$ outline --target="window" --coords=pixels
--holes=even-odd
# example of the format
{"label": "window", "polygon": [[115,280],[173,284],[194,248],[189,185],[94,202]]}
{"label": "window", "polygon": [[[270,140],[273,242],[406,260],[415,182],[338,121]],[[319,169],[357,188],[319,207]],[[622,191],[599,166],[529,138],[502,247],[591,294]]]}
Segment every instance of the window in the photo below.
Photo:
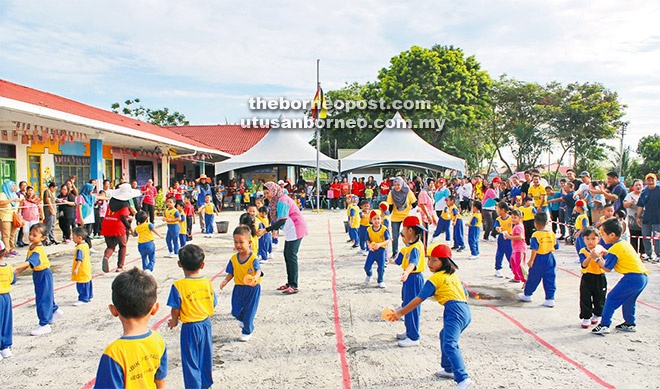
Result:
{"label": "window", "polygon": [[55,169],[55,181],[58,185],[62,185],[71,176],[76,176],[76,186],[80,187],[83,184],[88,182],[91,178],[91,162],[89,157],[80,156],[54,155]]}

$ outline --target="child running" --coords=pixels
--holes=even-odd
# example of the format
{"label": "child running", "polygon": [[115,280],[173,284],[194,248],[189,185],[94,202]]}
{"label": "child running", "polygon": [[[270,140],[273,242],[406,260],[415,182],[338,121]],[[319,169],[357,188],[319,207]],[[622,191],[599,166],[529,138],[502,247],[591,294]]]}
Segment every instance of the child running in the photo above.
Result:
{"label": "child running", "polygon": [[545,293],[545,301],[541,304],[546,307],[553,308],[555,305],[554,297],[556,289],[556,262],[553,253],[559,246],[555,235],[552,231],[546,230],[548,219],[547,213],[537,213],[534,218],[535,226],[537,230],[533,233],[530,246],[531,250],[531,255],[528,263],[529,271],[528,278],[524,288],[524,293],[519,293],[518,296],[521,301],[527,302],[531,302],[531,297],[542,279]]}
{"label": "child running", "polygon": [[[258,250],[257,255],[261,263],[266,263],[270,259],[272,259],[272,232],[266,232],[259,238],[258,245]],[[256,221],[258,225],[258,230],[266,230],[270,226],[270,222],[268,216],[268,210],[265,206],[261,206],[258,210],[259,212]]]}
{"label": "child running", "polygon": [[[212,201],[212,197],[209,193],[205,197],[205,203],[203,206],[204,210],[204,214],[205,232],[207,238],[212,238],[214,222],[214,217],[218,212],[218,211],[215,205]],[[246,195],[244,196],[248,201],[249,204],[249,196]]]}
{"label": "child running", "polygon": [[179,246],[180,220],[186,215],[181,215],[175,207],[174,197],[171,197],[166,199],[166,206],[165,215],[163,219],[167,224],[166,242],[168,247],[168,253],[164,256],[171,258],[178,256]]}
{"label": "child running", "polygon": [[431,242],[433,242],[433,240],[444,232],[446,242],[450,242],[451,238],[451,232],[452,222],[456,220],[460,213],[458,209],[455,205],[455,196],[449,196],[446,200],[446,204],[441,212],[436,229],[432,237]]}
{"label": "child running", "polygon": [[371,280],[373,263],[377,262],[377,280],[379,288],[385,288],[384,277],[385,266],[387,258],[387,253],[386,251],[387,245],[391,240],[391,236],[389,231],[386,227],[382,225],[381,210],[374,210],[370,212],[371,224],[367,231],[367,241],[369,252],[364,267],[366,275],[365,284],[369,284]]}
{"label": "child running", "polygon": [[454,272],[459,268],[451,258],[451,250],[447,245],[441,244],[430,245],[427,252],[428,260],[427,264],[429,269],[433,273],[413,300],[402,308],[393,313],[393,320],[398,320],[403,316],[416,309],[427,299],[432,297],[440,304],[444,306],[443,323],[443,328],[440,332],[441,352],[441,368],[434,374],[440,378],[453,378],[459,389],[471,387],[472,381],[467,374],[464,361],[458,343],[460,335],[471,324],[471,312],[467,303],[468,297],[460,279]]}
{"label": "child running", "polygon": [[183,200],[176,200],[176,210],[180,213],[181,217],[179,224],[180,227],[178,236],[180,249],[184,247],[188,241],[187,226],[187,218],[185,215],[185,206]]}
{"label": "child running", "polygon": [[361,210],[359,214],[360,215],[359,232],[360,250],[363,255],[367,256],[369,252],[367,244],[368,235],[367,230],[370,225],[370,203],[366,200],[362,200],[360,203],[360,208]]}
{"label": "child running", "polygon": [[468,225],[468,244],[470,248],[471,255],[470,255],[469,259],[474,260],[478,259],[480,254],[479,249],[479,238],[481,233],[482,221],[482,204],[478,201],[474,201],[472,207],[472,215],[469,220]]}
{"label": "child running", "polygon": [[186,229],[187,237],[187,241],[192,241],[192,228],[194,224],[195,220],[195,211],[194,207],[191,202],[191,196],[184,196],[184,211],[186,219],[186,223],[187,231]]}
{"label": "child running", "polygon": [[[426,230],[417,216],[408,216],[403,221],[401,235],[406,246],[401,249],[396,259],[390,263],[396,264],[401,266],[403,270],[401,277],[402,287],[402,306],[406,306],[418,295],[422,288],[424,282],[423,273],[425,269],[425,251],[421,239],[423,232]],[[407,331],[396,335],[399,347],[409,347],[418,346],[420,342],[420,337],[419,333],[421,308],[418,306],[405,315],[404,322]]]}
{"label": "child running", "polygon": [[253,322],[255,317],[259,302],[261,290],[261,280],[262,274],[258,259],[255,254],[251,251],[251,229],[249,225],[240,225],[233,231],[234,249],[236,252],[231,258],[226,268],[227,275],[219,287],[223,290],[230,280],[234,279],[235,285],[232,294],[232,308],[231,313],[239,322],[239,326],[242,330],[240,341],[245,342],[249,341],[254,330]]}
{"label": "child running", "polygon": [[93,292],[90,254],[91,240],[88,235],[88,229],[81,227],[77,227],[73,229],[73,241],[77,244],[75,251],[72,272],[71,281],[75,281],[78,294],[78,300],[72,305],[77,306],[89,303],[93,298]]}
{"label": "child running", "polygon": [[16,279],[11,265],[4,261],[6,250],[4,243],[0,240],[0,360],[9,358],[13,355],[11,348],[13,341],[13,318],[11,293],[11,285],[15,284]]}
{"label": "child running", "polygon": [[95,388],[164,388],[167,371],[167,348],[160,334],[151,331],[148,327],[149,319],[158,312],[159,306],[157,299],[157,284],[155,278],[135,267],[131,270],[119,274],[112,283],[112,303],[109,307],[110,313],[121,321],[123,329],[122,337],[107,346],[100,361],[96,376]]}
{"label": "child running", "polygon": [[520,210],[514,209],[511,213],[511,219],[513,227],[511,234],[504,232],[504,239],[507,239],[511,241],[512,250],[511,259],[511,267],[514,277],[510,282],[526,282],[524,267],[525,263],[527,246],[525,240],[525,233],[524,226],[522,222],[522,214]]}
{"label": "child running", "polygon": [[497,248],[495,258],[495,277],[503,278],[502,267],[503,259],[505,256],[511,267],[512,241],[505,238],[505,233],[511,236],[513,226],[511,217],[508,213],[509,209],[508,204],[504,201],[498,202],[497,209],[498,217],[495,222],[494,225],[495,230],[499,233],[497,240]]}
{"label": "child running", "polygon": [[33,270],[32,276],[35,290],[35,295],[37,315],[39,319],[39,326],[30,333],[33,337],[50,333],[52,329],[50,325],[60,318],[63,314],[62,310],[58,307],[54,300],[54,287],[53,276],[50,266],[50,262],[46,254],[42,243],[45,239],[46,229],[45,225],[41,223],[37,223],[30,228],[29,237],[30,244],[27,255],[26,261],[16,266],[14,272],[16,276],[29,267]]}
{"label": "child running", "polygon": [[606,251],[603,247],[598,244],[600,237],[597,229],[593,227],[587,227],[582,234],[585,245],[581,250],[579,256],[581,263],[580,300],[580,318],[582,319],[581,328],[588,328],[592,324],[597,324],[600,320],[606,296],[607,288],[607,280],[604,274],[604,270],[599,266],[596,261],[599,257],[600,252]]}
{"label": "child running", "polygon": [[356,196],[352,196],[350,199],[350,203],[347,210],[349,218],[349,236],[353,245],[350,247],[355,248],[360,247],[359,233],[358,231],[360,222],[359,213],[359,209],[355,204],[359,198]]}
{"label": "child running", "polygon": [[138,237],[138,250],[141,256],[142,262],[142,269],[146,272],[150,274],[153,272],[155,265],[155,251],[154,234],[162,239],[162,237],[156,230],[153,224],[148,222],[148,214],[144,211],[139,211],[136,215],[137,226],[134,231],[134,235]]}
{"label": "child running", "polygon": [[204,267],[205,254],[202,248],[196,245],[191,244],[182,248],[179,252],[178,266],[182,268],[185,278],[175,281],[171,288],[167,304],[171,308],[171,318],[168,323],[168,327],[173,330],[178,324],[179,320],[183,323],[180,336],[181,359],[185,388],[209,388],[213,385],[212,372],[213,362],[212,339],[212,328],[210,320],[217,302],[210,280],[202,275],[201,271]]}
{"label": "child running", "polygon": [[649,272],[630,243],[621,239],[622,227],[617,219],[608,219],[602,225],[600,230],[603,241],[611,246],[606,253],[601,252],[597,264],[606,272],[614,271],[624,275],[606,297],[600,324],[593,329],[592,333],[602,335],[610,333],[610,327],[614,311],[621,306],[625,322],[614,327],[619,331],[636,332],[635,307],[638,297],[648,284],[648,276]]}

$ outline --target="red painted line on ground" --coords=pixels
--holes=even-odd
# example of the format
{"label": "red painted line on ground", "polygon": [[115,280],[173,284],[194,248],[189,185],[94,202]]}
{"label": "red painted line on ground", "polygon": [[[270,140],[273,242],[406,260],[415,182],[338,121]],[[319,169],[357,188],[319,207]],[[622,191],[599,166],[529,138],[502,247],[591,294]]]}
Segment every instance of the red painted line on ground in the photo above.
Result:
{"label": "red painted line on ground", "polygon": [[[605,387],[614,389],[615,387],[603,380],[592,372],[553,346],[538,335],[511,316],[484,300],[481,300],[490,308],[494,310],[510,321],[520,329],[534,338],[538,342],[549,349],[558,356],[576,367],[594,381]],[[476,294],[467,284],[463,283],[466,288],[475,295]]]}
{"label": "red painted line on ground", "polygon": [[[657,307],[647,303],[637,300],[637,303],[659,311],[660,311],[660,308]],[[561,267],[556,267],[559,269],[563,271],[576,277],[581,278],[581,276],[569,270],[565,269]],[[608,288],[608,291],[611,291],[611,288]]]}
{"label": "red painted line on ground", "polygon": [[328,237],[329,241],[332,277],[333,302],[335,331],[337,343],[337,352],[339,353],[342,370],[342,376],[343,388],[351,388],[351,378],[346,356],[346,347],[344,342],[344,338],[340,320],[336,284],[336,272],[330,225],[330,221],[328,218]]}
{"label": "red painted line on ground", "polygon": [[[171,314],[169,314],[152,326],[151,330],[156,330],[165,322],[171,317]],[[81,389],[89,389],[93,387],[95,383],[96,378],[94,378],[83,386],[82,387]],[[219,276],[223,273],[225,272],[226,268],[225,268],[211,278],[210,280],[213,281]]]}

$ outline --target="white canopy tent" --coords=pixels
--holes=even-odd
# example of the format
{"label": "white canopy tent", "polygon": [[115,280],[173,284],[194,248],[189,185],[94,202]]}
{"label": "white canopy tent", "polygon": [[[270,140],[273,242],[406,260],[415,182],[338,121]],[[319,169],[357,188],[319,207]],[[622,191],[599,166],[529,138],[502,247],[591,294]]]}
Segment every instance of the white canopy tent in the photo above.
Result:
{"label": "white canopy tent", "polygon": [[342,159],[340,163],[341,171],[343,172],[372,167],[397,167],[431,169],[437,170],[442,169],[451,169],[466,173],[467,166],[464,160],[441,151],[428,143],[407,126],[401,115],[397,112],[388,126],[384,129],[366,145],[356,152]]}
{"label": "white canopy tent", "polygon": [[[246,152],[215,164],[215,174],[223,173],[228,171],[251,167],[279,164],[284,165],[293,166],[316,167],[317,150],[301,137],[300,130],[292,129],[285,129],[281,128],[271,128],[267,134],[256,144]],[[338,172],[338,165],[337,160],[330,158],[319,152],[319,165],[320,169]]]}

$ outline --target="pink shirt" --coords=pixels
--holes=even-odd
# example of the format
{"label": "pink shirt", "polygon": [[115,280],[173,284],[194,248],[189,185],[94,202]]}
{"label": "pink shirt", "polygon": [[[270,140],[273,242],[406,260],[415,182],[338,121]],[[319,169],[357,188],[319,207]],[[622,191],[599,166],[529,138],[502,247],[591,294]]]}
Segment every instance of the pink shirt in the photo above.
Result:
{"label": "pink shirt", "polygon": [[524,227],[522,223],[519,224],[515,225],[514,224],[512,232],[512,236],[522,236],[523,238],[522,240],[512,241],[512,252],[516,253],[521,252],[526,252],[527,248],[526,242],[524,238],[525,237],[525,231]]}
{"label": "pink shirt", "polygon": [[23,202],[22,215],[25,221],[38,221],[39,219],[39,210],[38,205],[28,201],[24,201],[26,202]]}
{"label": "pink shirt", "polygon": [[[418,205],[425,205],[426,210],[429,214],[434,212],[434,203],[429,195],[426,190],[421,190],[418,196]],[[420,207],[419,212],[422,218],[422,222],[427,223],[431,222],[427,217],[425,211],[424,213]]]}

